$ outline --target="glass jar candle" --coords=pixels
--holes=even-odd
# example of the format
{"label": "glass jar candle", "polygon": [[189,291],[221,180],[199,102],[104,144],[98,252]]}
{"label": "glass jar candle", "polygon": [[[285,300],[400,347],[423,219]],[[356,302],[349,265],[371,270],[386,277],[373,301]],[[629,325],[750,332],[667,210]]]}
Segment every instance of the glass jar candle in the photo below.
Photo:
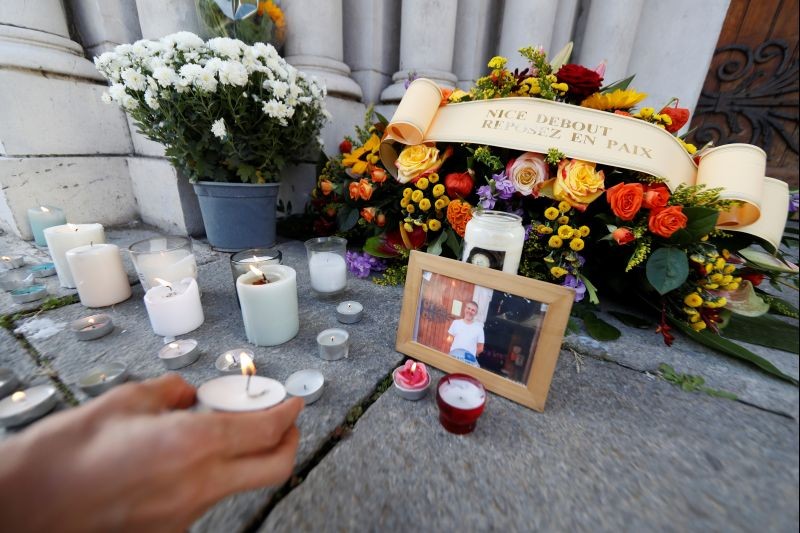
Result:
{"label": "glass jar candle", "polygon": [[515,214],[490,210],[474,210],[472,219],[466,224],[462,261],[507,272],[516,275],[519,266],[524,240],[524,230],[521,217]]}
{"label": "glass jar candle", "polygon": [[197,266],[190,239],[182,236],[165,236],[145,239],[132,244],[129,248],[133,263],[142,286],[145,291],[159,285],[156,277],[171,283],[177,283],[186,278],[192,278],[197,279]]}
{"label": "glass jar candle", "polygon": [[233,276],[234,287],[239,276],[250,272],[250,266],[263,270],[263,267],[273,264],[282,264],[282,252],[275,248],[254,248],[241,251],[236,253],[231,256],[230,263]]}

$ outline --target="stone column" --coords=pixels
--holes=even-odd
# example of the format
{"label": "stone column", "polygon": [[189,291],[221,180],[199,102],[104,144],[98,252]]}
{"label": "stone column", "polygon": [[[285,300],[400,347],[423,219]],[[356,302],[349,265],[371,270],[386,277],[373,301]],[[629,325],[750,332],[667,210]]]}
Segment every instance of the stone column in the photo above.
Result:
{"label": "stone column", "polygon": [[61,0],[40,0],[36,2],[0,2],[0,103],[0,190],[0,228],[28,239],[32,237],[26,216],[26,209],[43,203],[63,207],[70,222],[126,223],[136,216],[136,203],[128,176],[125,158],[133,149],[124,114],[118,107],[104,104],[100,99],[106,84],[90,61],[84,57],[82,48],[69,38],[67,19]]}
{"label": "stone column", "polygon": [[98,56],[120,44],[133,42],[141,38],[140,25],[136,5],[128,0],[70,0],[70,6],[82,45],[90,57]]}
{"label": "stone column", "polygon": [[604,60],[607,64],[603,83],[607,84],[627,77],[630,71],[628,67],[632,56],[640,54],[641,50],[633,46],[639,32],[652,35],[657,40],[669,24],[660,24],[650,27],[639,25],[645,0],[629,0],[625,2],[592,2],[589,9],[585,30],[583,34],[577,59],[579,63],[589,68],[593,68]]}
{"label": "stone column", "polygon": [[637,74],[633,86],[649,94],[643,104],[658,108],[674,96],[680,98],[680,105],[693,111],[703,86],[731,0],[708,0],[700,3],[689,0],[674,0],[670,2],[647,2],[643,9],[631,59],[628,66],[628,74]]}
{"label": "stone column", "polygon": [[141,28],[141,36],[146,39],[156,39],[180,31],[189,31],[207,39],[201,28],[197,15],[194,0],[135,0]]}
{"label": "stone column", "polygon": [[518,50],[523,47],[531,46],[535,47],[542,46],[549,54],[558,8],[558,0],[505,0],[503,11],[499,42],[498,54],[508,58],[508,66],[512,69],[527,66],[527,61],[519,55]]}
{"label": "stone column", "polygon": [[487,64],[492,54],[491,46],[496,40],[497,16],[496,3],[489,0],[460,0],[458,7],[453,65],[453,70],[458,79],[457,84],[459,88],[467,90],[473,86],[475,80],[488,72]]}
{"label": "stone column", "polygon": [[400,41],[399,25],[401,0],[386,0],[379,2],[372,0],[344,0],[344,18],[347,22],[348,31],[344,31],[344,61],[352,69],[351,76],[361,87],[365,103],[379,103],[381,91],[390,83],[392,73],[397,72]]}
{"label": "stone column", "polygon": [[454,87],[457,77],[452,73],[457,14],[457,0],[440,0],[433,2],[422,0],[403,0],[402,4],[399,70],[392,77],[394,84],[386,88],[381,95],[382,102],[398,102],[405,91],[404,84],[410,75],[429,78],[443,86]]}
{"label": "stone column", "polygon": [[[567,43],[573,40],[573,29],[575,25],[578,9],[578,0],[559,0],[555,22],[551,39],[550,49],[547,51],[550,58],[564,47]],[[574,53],[570,61],[574,61]]]}

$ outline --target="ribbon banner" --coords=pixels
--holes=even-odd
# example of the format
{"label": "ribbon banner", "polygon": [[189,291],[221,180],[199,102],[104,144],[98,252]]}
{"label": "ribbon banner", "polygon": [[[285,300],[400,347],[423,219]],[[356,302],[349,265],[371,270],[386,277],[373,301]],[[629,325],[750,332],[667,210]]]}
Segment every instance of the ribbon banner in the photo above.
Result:
{"label": "ribbon banner", "polygon": [[721,198],[740,202],[726,212],[720,213],[718,224],[721,228],[747,231],[746,227],[766,217],[777,219],[770,227],[785,226],[787,211],[778,212],[777,208],[785,203],[782,189],[765,186],[766,153],[755,145],[733,144],[707,150],[698,165],[673,135],[654,125],[631,117],[536,98],[514,97],[442,105],[442,92],[435,82],[422,78],[411,83],[386,130],[379,151],[385,167],[396,177],[395,161],[404,145],[441,142],[479,144],[540,153],[556,148],[568,157],[642,172],[665,180],[671,191],[682,185],[704,184],[709,188],[722,187]]}

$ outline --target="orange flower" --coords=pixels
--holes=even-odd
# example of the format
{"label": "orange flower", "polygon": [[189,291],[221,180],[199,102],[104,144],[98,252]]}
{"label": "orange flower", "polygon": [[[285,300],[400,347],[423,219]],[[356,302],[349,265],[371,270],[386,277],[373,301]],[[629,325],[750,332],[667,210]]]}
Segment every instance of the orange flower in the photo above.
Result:
{"label": "orange flower", "polygon": [[373,187],[371,183],[366,179],[362,178],[358,184],[358,191],[362,200],[369,200],[373,193]]}
{"label": "orange flower", "polygon": [[326,196],[330,194],[334,189],[333,183],[330,180],[324,179],[319,181],[319,187],[322,193]]}
{"label": "orange flower", "polygon": [[636,237],[630,229],[626,227],[618,227],[612,234],[612,238],[616,241],[618,245],[625,245],[633,241]]}
{"label": "orange flower", "polygon": [[439,105],[442,106],[446,105],[448,103],[449,99],[452,94],[454,90],[453,88],[443,87],[439,86],[442,96],[441,100]]}
{"label": "orange flower", "polygon": [[375,220],[376,220],[376,224],[380,227],[381,227],[385,226],[386,222],[386,218],[385,214],[381,213],[378,213]]}
{"label": "orange flower", "polygon": [[666,206],[668,201],[669,201],[670,195],[669,191],[665,185],[660,184],[648,186],[644,193],[643,204],[644,207],[650,209],[658,208]]}
{"label": "orange flower", "polygon": [[665,238],[669,238],[678,230],[686,227],[688,218],[683,214],[681,206],[671,206],[660,209],[652,210],[648,222],[648,226],[651,232],[657,235]]}
{"label": "orange flower", "polygon": [[375,217],[376,212],[376,208],[372,207],[368,207],[362,209],[360,213],[362,218],[368,223],[372,223]]}
{"label": "orange flower", "polygon": [[384,182],[387,178],[387,172],[383,169],[378,167],[374,167],[371,171],[370,175],[373,183],[379,184]]}
{"label": "orange flower", "polygon": [[448,204],[447,211],[447,219],[451,226],[459,236],[464,237],[466,225],[472,217],[472,206],[464,200],[454,199]]}
{"label": "orange flower", "polygon": [[643,186],[639,183],[620,183],[608,189],[607,190],[607,198],[612,210],[616,216],[623,220],[628,221],[632,220],[641,208],[643,197]]}
{"label": "orange flower", "polygon": [[348,188],[349,192],[350,198],[354,200],[360,200],[359,185],[357,182],[354,181],[350,183]]}

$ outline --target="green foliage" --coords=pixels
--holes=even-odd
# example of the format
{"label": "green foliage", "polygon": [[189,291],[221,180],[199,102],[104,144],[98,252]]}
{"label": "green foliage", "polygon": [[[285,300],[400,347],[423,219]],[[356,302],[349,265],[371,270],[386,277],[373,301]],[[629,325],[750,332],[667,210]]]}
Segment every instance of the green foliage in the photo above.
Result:
{"label": "green foliage", "polygon": [[720,194],[723,188],[714,188],[706,190],[704,184],[688,186],[681,183],[672,194],[670,198],[669,205],[678,205],[683,206],[684,210],[690,207],[705,207],[713,209],[717,211],[723,211],[728,209],[737,202],[733,201],[720,199]]}
{"label": "green foliage", "polygon": [[374,279],[375,284],[385,286],[396,286],[403,285],[406,279],[408,266],[402,262],[401,264],[395,264],[391,265],[383,272],[381,276]]}
{"label": "green foliage", "polygon": [[679,287],[687,280],[689,273],[688,259],[686,253],[682,250],[676,248],[667,247],[658,249],[652,253],[646,264],[646,273],[647,279],[651,286],[657,290],[659,294],[663,295]]}
{"label": "green foliage", "polygon": [[703,377],[698,375],[684,374],[677,373],[670,365],[663,363],[659,365],[659,375],[666,381],[678,387],[687,392],[701,392],[714,397],[719,397],[737,401],[738,397],[734,394],[727,391],[715,389],[705,386],[705,381]]}
{"label": "green foliage", "polygon": [[733,313],[727,325],[721,332],[724,337],[745,342],[782,350],[797,355],[800,350],[800,332],[797,325],[766,315],[754,317],[741,317]]}
{"label": "green foliage", "polygon": [[547,153],[546,162],[552,165],[557,165],[560,161],[566,157],[565,154],[556,148],[550,148]]}
{"label": "green foliage", "polygon": [[635,248],[625,268],[625,272],[628,272],[645,261],[650,254],[652,241],[650,236],[644,236],[637,239]]}
{"label": "green foliage", "polygon": [[587,333],[593,338],[600,341],[609,341],[618,339],[622,334],[619,329],[601,319],[594,312],[586,312],[582,314],[582,316]]}
{"label": "green foliage", "polygon": [[504,165],[499,157],[492,154],[490,146],[481,146],[472,151],[473,156],[476,161],[481,163],[493,171],[498,171],[504,168]]}

